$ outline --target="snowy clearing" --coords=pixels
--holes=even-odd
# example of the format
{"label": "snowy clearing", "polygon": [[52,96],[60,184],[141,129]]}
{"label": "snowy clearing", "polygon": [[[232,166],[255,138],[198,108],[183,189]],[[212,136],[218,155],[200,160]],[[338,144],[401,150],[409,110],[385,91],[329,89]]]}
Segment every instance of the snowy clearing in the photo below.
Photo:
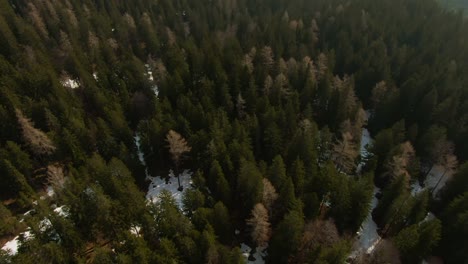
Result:
{"label": "snowy clearing", "polygon": [[191,177],[192,173],[188,170],[184,170],[180,175],[180,183],[183,188],[183,192],[178,190],[179,187],[177,177],[175,177],[174,172],[170,169],[169,176],[169,180],[166,184],[166,180],[160,177],[155,177],[147,176],[151,181],[146,197],[149,200],[154,203],[158,202],[159,198],[159,194],[160,194],[162,190],[166,190],[170,192],[177,203],[182,210],[182,198],[185,191],[186,190],[191,187],[192,181]]}
{"label": "snowy clearing", "polygon": [[180,209],[182,209],[182,198],[185,190],[191,187],[192,182],[191,177],[193,173],[188,170],[184,170],[180,175],[180,183],[183,188],[183,191],[179,191],[178,179],[177,178],[172,170],[169,171],[169,180],[166,184],[166,179],[158,176],[157,177],[153,177],[149,175],[144,158],[144,155],[141,149],[141,138],[137,133],[134,137],[135,143],[137,147],[137,153],[141,164],[145,166],[145,171],[146,179],[151,181],[149,185],[148,191],[146,197],[149,200],[154,203],[159,200],[159,195],[164,189],[170,192],[178,204]]}

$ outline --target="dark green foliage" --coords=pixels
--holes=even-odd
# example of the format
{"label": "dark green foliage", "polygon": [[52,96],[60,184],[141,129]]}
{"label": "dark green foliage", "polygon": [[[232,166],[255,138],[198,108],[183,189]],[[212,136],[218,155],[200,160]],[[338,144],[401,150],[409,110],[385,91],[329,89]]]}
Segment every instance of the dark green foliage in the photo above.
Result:
{"label": "dark green foliage", "polygon": [[[395,241],[405,262],[416,262],[429,255],[441,255],[447,263],[463,263],[466,259],[466,193],[468,189],[467,163],[459,168],[440,194],[425,192],[413,196],[409,190],[415,179],[423,181],[429,167],[441,160],[438,146],[446,144],[462,164],[468,157],[467,102],[468,68],[468,23],[462,14],[445,11],[434,1],[406,0],[230,1],[109,0],[29,1],[0,1],[0,197],[0,235],[14,236],[29,226],[36,237],[26,242],[10,263],[243,263],[244,259],[237,247],[244,237],[244,224],[252,208],[263,199],[263,178],[269,179],[279,195],[269,213],[273,236],[270,242],[269,259],[272,263],[294,262],[302,246],[304,218],[332,222],[336,233],[353,236],[368,214],[375,183],[382,191],[374,216],[382,235]],[[195,171],[190,188],[185,188],[182,211],[169,192],[163,192],[155,204],[145,201],[146,176],[155,176],[174,168],[165,138],[170,129],[182,133],[193,150],[184,157],[183,169]],[[333,145],[347,131],[352,137],[348,145],[357,145],[363,125],[367,126],[362,109],[369,112],[368,127],[375,139],[360,171],[353,170],[359,161],[356,154],[346,160],[348,171],[332,163]],[[349,254],[352,240],[338,238],[332,246],[322,242],[303,260],[318,263],[342,263]],[[16,108],[29,118],[32,126],[52,141],[56,149],[48,156],[36,152],[42,142],[20,128]],[[401,144],[408,141],[417,149],[404,165],[405,178],[388,172],[402,151]],[[68,216],[60,216],[49,209],[55,204],[68,209]],[[30,209],[36,213],[19,224],[23,212]],[[53,185],[55,196],[44,195],[44,188]],[[42,232],[40,226],[46,217],[52,225]],[[441,220],[425,221],[430,210]],[[54,175],[51,166],[61,168],[59,175]],[[239,236],[233,236],[233,229],[242,230]],[[135,136],[140,137],[139,148],[135,146]],[[70,79],[80,86],[71,88]]]}
{"label": "dark green foliage", "polygon": [[19,224],[16,219],[6,207],[2,204],[0,204],[0,234],[1,236],[10,235],[14,234],[14,233],[19,226]]}
{"label": "dark green foliage", "polygon": [[199,191],[199,190],[189,189],[185,191],[183,199],[184,211],[184,213],[190,216],[191,216],[193,212],[197,210],[199,208],[204,206],[205,202],[205,197],[202,192]]}
{"label": "dark green foliage", "polygon": [[222,202],[217,202],[219,203],[216,203],[213,209],[213,216],[212,225],[215,230],[215,231],[221,242],[222,242],[228,245],[231,240],[233,232],[232,226],[228,209],[226,207]]}
{"label": "dark green foliage", "polygon": [[285,184],[287,180],[286,171],[285,165],[281,156],[280,157],[279,155],[274,158],[269,170],[269,179],[270,181],[276,189],[281,189],[284,184]]}
{"label": "dark green foliage", "polygon": [[243,160],[239,171],[237,191],[240,203],[242,204],[243,212],[247,217],[250,212],[251,208],[257,203],[261,202],[262,197],[263,193],[263,185],[262,176],[259,171],[255,163]]}
{"label": "dark green foliage", "polygon": [[269,262],[274,263],[288,263],[288,259],[291,254],[295,253],[299,246],[304,224],[304,221],[302,217],[297,211],[292,211],[284,216],[283,220],[279,223],[277,227],[273,232],[273,237],[271,238],[270,245],[268,250],[269,254],[268,256]]}
{"label": "dark green foliage", "polygon": [[402,260],[405,262],[410,263],[421,261],[422,258],[426,257],[437,244],[440,239],[441,227],[441,222],[437,219],[435,220],[425,221],[418,225],[412,225],[404,229],[398,233],[395,237],[395,243],[397,247],[400,251]]}
{"label": "dark green foliage", "polygon": [[439,245],[439,251],[448,262],[452,262],[454,263],[466,261],[466,243],[467,233],[466,224],[468,220],[468,210],[467,206],[468,196],[468,192],[465,192],[464,194],[456,198],[448,204],[447,208],[442,212],[441,219],[443,225],[441,242]]}

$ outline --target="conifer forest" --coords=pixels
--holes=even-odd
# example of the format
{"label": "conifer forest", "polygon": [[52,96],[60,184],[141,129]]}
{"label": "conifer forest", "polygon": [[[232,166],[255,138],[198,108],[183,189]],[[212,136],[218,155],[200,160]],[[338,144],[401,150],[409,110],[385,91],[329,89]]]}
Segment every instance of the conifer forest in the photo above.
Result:
{"label": "conifer forest", "polygon": [[460,7],[468,7],[465,1],[409,0],[0,0],[0,263],[39,264],[87,263],[210,264],[316,263],[323,264],[435,263],[468,264],[468,17]]}

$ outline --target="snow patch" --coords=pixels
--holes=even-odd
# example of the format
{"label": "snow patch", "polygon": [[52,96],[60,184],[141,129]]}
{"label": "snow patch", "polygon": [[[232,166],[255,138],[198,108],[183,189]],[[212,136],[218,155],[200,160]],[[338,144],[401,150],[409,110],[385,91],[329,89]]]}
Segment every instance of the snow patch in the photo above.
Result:
{"label": "snow patch", "polygon": [[131,225],[130,232],[130,233],[138,237],[142,235],[140,235],[141,227],[142,226],[137,225],[133,225],[132,227]]}
{"label": "snow patch", "polygon": [[435,165],[430,172],[426,178],[425,183],[425,187],[429,189],[430,190],[434,189],[432,193],[433,196],[435,197],[442,187],[444,187],[447,182],[451,177],[453,173],[452,171],[447,171],[447,173],[443,167],[439,165]]}
{"label": "snow patch", "polygon": [[8,254],[12,255],[16,255],[19,247],[21,244],[20,237],[22,236],[25,242],[26,241],[30,239],[31,239],[32,235],[30,231],[26,231],[22,233],[6,243],[5,244],[2,248],[2,250],[6,251]]}
{"label": "snow patch", "polygon": [[60,216],[64,217],[68,217],[70,213],[69,214],[69,209],[65,206],[62,205],[62,206],[55,208],[56,209],[52,210]]}
{"label": "snow patch", "polygon": [[146,179],[150,179],[150,178],[147,167],[146,168],[146,163],[144,159],[144,154],[141,149],[141,138],[139,134],[136,134],[134,137],[135,143],[137,148],[137,152],[138,158],[140,162],[145,168],[145,173]]}
{"label": "snow patch", "polygon": [[267,246],[265,247],[256,247],[255,252],[251,255],[252,249],[247,244],[243,243],[241,243],[241,251],[248,264],[263,264],[265,263],[265,259],[267,256]]}
{"label": "snow patch", "polygon": [[371,201],[371,208],[367,217],[363,223],[358,233],[359,238],[356,245],[357,249],[352,253],[352,256],[357,256],[361,252],[366,251],[368,254],[372,252],[375,246],[381,239],[377,232],[377,225],[372,218],[371,212],[375,209],[378,203],[378,199],[376,198],[376,194],[381,191],[379,188],[374,186],[374,195]]}
{"label": "snow patch", "polygon": [[153,84],[152,89],[156,97],[158,97],[159,91],[158,85],[154,82],[154,78],[153,73],[149,64],[145,64],[146,72],[146,74],[145,74],[150,82]]}
{"label": "snow patch", "polygon": [[[377,232],[377,225],[372,218],[372,211],[377,207],[378,201],[376,194],[380,192],[380,189],[374,185],[373,197],[371,201],[371,207],[367,216],[357,233],[359,239],[355,242],[354,249],[350,256],[352,258],[356,257],[363,252],[370,254],[374,249],[381,239]],[[363,128],[361,140],[360,153],[362,158],[363,157],[369,154],[365,146],[372,144],[372,139],[368,130]],[[358,165],[357,169],[359,173],[363,165],[363,161]],[[366,112],[368,115],[369,117],[369,112]]]}
{"label": "snow patch", "polygon": [[[366,148],[366,147],[371,145],[372,143],[372,139],[369,132],[366,128],[363,128],[362,133],[361,139],[360,152],[361,160],[368,155],[369,155],[369,153]],[[364,163],[362,160],[358,165],[356,169],[358,173],[360,173],[364,164]]]}
{"label": "snow patch", "polygon": [[412,183],[410,187],[411,187],[411,192],[412,196],[416,196],[417,195],[426,189],[422,187],[419,183],[419,181],[415,181],[417,182]]}
{"label": "snow patch", "polygon": [[142,165],[146,166],[146,164],[144,158],[144,154],[141,149],[141,138],[139,134],[136,134],[134,137],[135,143],[137,147],[137,151],[138,157],[139,160]]}
{"label": "snow patch", "polygon": [[169,176],[169,180],[166,184],[166,180],[160,177],[155,177],[147,176],[150,180],[149,188],[147,193],[146,198],[152,202],[155,203],[159,201],[159,195],[162,190],[166,190],[170,192],[178,205],[181,210],[183,205],[182,198],[184,193],[187,189],[191,187],[192,181],[191,177],[193,173],[188,170],[184,170],[179,176],[180,178],[180,184],[183,188],[183,192],[178,190],[179,186],[177,177],[175,177],[174,172],[170,169]]}
{"label": "snow patch", "polygon": [[47,196],[52,197],[55,195],[55,192],[52,186],[47,186],[46,192],[47,190]]}
{"label": "snow patch", "polygon": [[69,78],[61,82],[63,86],[68,88],[75,89],[80,87],[80,84],[78,80],[69,79]]}

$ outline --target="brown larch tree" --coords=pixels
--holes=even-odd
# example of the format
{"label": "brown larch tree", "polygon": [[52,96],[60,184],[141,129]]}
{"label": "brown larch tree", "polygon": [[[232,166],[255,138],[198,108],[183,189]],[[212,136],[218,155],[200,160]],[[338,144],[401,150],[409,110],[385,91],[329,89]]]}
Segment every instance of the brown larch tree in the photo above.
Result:
{"label": "brown larch tree", "polygon": [[247,219],[247,224],[251,229],[251,237],[253,241],[257,246],[262,247],[266,246],[271,236],[271,227],[269,222],[268,211],[263,204],[257,203],[254,207],[251,212],[252,216],[251,218]]}
{"label": "brown larch tree", "polygon": [[276,190],[272,184],[268,179],[264,178],[263,179],[263,193],[262,202],[269,212],[271,212],[273,207],[274,202],[278,199],[278,194],[276,191]]}
{"label": "brown larch tree", "polygon": [[44,132],[34,127],[34,125],[32,121],[24,116],[20,109],[16,109],[16,115],[19,124],[21,128],[22,134],[24,140],[28,145],[33,153],[40,156],[44,155],[48,155],[54,152],[56,148],[53,143]]}
{"label": "brown larch tree", "polygon": [[179,166],[184,154],[190,151],[192,149],[191,148],[188,144],[185,138],[184,138],[178,133],[172,130],[171,130],[167,133],[166,140],[168,143],[169,151],[171,155],[173,161],[175,165],[175,172],[177,176],[178,179],[179,191],[182,191],[183,188],[180,184],[179,170]]}
{"label": "brown larch tree", "polygon": [[357,147],[353,141],[353,138],[350,132],[346,132],[342,134],[342,139],[333,145],[332,153],[331,155],[333,160],[339,171],[349,173],[354,169],[355,165],[354,161],[358,155]]}

